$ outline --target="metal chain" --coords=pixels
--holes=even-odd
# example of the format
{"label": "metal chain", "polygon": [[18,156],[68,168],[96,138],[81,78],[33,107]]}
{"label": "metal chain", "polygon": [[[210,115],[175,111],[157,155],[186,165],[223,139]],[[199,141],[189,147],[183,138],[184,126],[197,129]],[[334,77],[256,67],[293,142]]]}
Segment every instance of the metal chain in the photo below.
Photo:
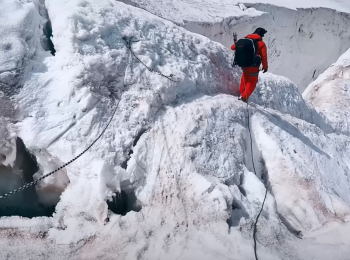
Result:
{"label": "metal chain", "polygon": [[[52,175],[58,171],[64,168],[72,163],[80,157],[90,149],[102,136],[109,126],[116,112],[120,102],[121,98],[120,98],[112,115],[109,121],[106,126],[100,134],[87,148],[74,158],[68,162],[51,172],[43,176],[38,179],[20,187],[1,196],[0,195],[0,199],[4,199],[18,192],[37,184],[37,183],[46,178]],[[126,38],[122,38],[126,43],[127,47],[136,59],[142,64],[151,72],[155,72],[171,81],[176,82],[181,82],[178,80],[173,79],[174,75],[170,74],[169,76],[165,75],[158,71],[154,69],[150,68],[143,62],[137,56],[132,50],[131,45],[131,43],[135,42],[139,42],[137,41],[133,41],[133,36],[131,37],[130,38],[128,42]]]}
{"label": "metal chain", "polygon": [[126,42],[126,46],[130,51],[135,58],[142,64],[151,72],[153,72],[157,73],[161,76],[168,79],[169,80],[173,82],[180,82],[180,80],[178,80],[174,79],[174,75],[172,74],[171,74],[168,76],[163,74],[157,70],[152,68],[151,68],[144,63],[133,51],[131,45],[132,43],[139,42],[139,40],[135,41],[131,40],[135,37],[131,36],[133,37],[130,37],[129,41],[125,38],[122,39]]}
{"label": "metal chain", "polygon": [[72,163],[80,157],[90,149],[102,136],[105,132],[109,126],[112,120],[113,119],[119,105],[121,98],[120,98],[111,116],[109,121],[103,130],[99,135],[87,148],[74,158],[68,162],[51,172],[43,176],[38,179],[27,184],[21,187],[7,193],[1,196],[0,195],[0,199],[4,199],[16,193],[34,185],[35,185],[42,180],[52,175],[58,171],[64,168]]}

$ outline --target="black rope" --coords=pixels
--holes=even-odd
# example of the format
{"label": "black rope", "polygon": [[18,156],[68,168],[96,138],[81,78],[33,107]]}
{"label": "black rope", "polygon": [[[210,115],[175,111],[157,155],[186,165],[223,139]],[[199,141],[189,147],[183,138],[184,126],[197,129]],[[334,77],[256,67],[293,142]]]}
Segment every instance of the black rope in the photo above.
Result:
{"label": "black rope", "polygon": [[254,224],[254,230],[253,235],[254,243],[254,247],[255,259],[258,260],[257,251],[257,244],[256,237],[257,229],[257,225],[258,221],[263,209],[264,205],[267,195],[267,190],[266,188],[264,199],[262,205],[262,206],[258,215]]}
{"label": "black rope", "polygon": [[[254,226],[253,235],[254,245],[254,249],[255,259],[258,260],[257,251],[257,242],[256,238],[257,230],[257,225],[258,221],[263,209],[267,195],[267,189],[265,188],[266,189],[264,199],[260,210],[255,221]],[[250,118],[249,107],[248,98],[246,98],[247,109],[248,115],[248,129],[250,137],[251,158],[252,162],[253,169],[256,176],[257,176],[257,174],[254,162],[253,145],[253,141],[250,126]],[[246,93],[246,97],[247,97],[245,81],[244,76],[243,74],[242,76],[244,84],[244,93]]]}
{"label": "black rope", "polygon": [[131,44],[137,42],[139,42],[139,40],[134,41],[131,39],[135,38],[133,37],[134,36],[130,37],[129,41],[125,38],[122,39],[126,42],[126,46],[130,51],[135,58],[142,64],[151,72],[153,72],[157,73],[161,76],[168,79],[169,80],[173,82],[180,82],[180,80],[178,80],[174,79],[174,75],[172,74],[171,74],[168,76],[163,74],[157,70],[149,67],[133,52]]}
{"label": "black rope", "polygon": [[52,175],[58,171],[64,168],[72,163],[80,157],[90,149],[102,136],[109,126],[116,112],[120,102],[121,98],[120,98],[111,116],[109,121],[103,130],[99,135],[87,148],[74,158],[68,162],[51,172],[43,176],[38,179],[27,184],[21,187],[16,189],[1,196],[0,195],[0,199],[4,199],[16,193],[34,185],[35,185],[42,180]]}
{"label": "black rope", "polygon": [[[262,212],[267,195],[267,189],[265,188],[266,189],[264,199],[260,210],[255,221],[254,226],[253,236],[254,244],[254,249],[255,259],[258,260],[257,251],[257,242],[256,238],[257,230],[257,224],[260,216]],[[253,151],[252,136],[250,128],[250,116],[248,104],[248,100],[247,102],[248,120],[248,128],[250,136],[251,144],[251,155],[252,163],[255,175],[257,175],[254,162]]]}

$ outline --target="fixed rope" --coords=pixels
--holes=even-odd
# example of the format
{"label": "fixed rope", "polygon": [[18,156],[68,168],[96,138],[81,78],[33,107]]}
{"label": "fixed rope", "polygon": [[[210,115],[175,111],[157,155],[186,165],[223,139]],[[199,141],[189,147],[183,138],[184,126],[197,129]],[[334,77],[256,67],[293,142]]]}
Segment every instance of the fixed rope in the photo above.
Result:
{"label": "fixed rope", "polygon": [[167,79],[173,82],[180,82],[180,80],[174,79],[174,75],[173,74],[167,75],[162,74],[162,73],[155,69],[151,68],[144,63],[133,51],[132,48],[132,43],[139,42],[139,40],[133,40],[134,36],[133,36],[128,39],[130,40],[128,40],[125,38],[122,39],[126,42],[126,46],[135,58],[142,64],[151,72],[154,72]]}
{"label": "fixed rope", "polygon": [[95,140],[84,150],[78,155],[74,158],[68,162],[64,164],[58,168],[47,174],[34,181],[31,182],[21,187],[7,193],[1,196],[0,195],[0,199],[4,199],[18,192],[37,184],[37,183],[46,178],[50,176],[69,165],[75,161],[84,154],[100,139],[107,129],[112,121],[119,105],[121,98],[120,98],[107,124],[103,130]]}
{"label": "fixed rope", "polygon": [[[267,188],[265,188],[265,194],[263,202],[260,210],[258,214],[254,223],[253,237],[254,243],[254,249],[255,259],[258,260],[257,251],[257,241],[256,237],[257,233],[257,225],[258,221],[263,209],[267,195]],[[251,157],[253,169],[256,176],[257,176],[257,174],[254,162],[253,146],[252,142],[253,143],[251,131],[250,126],[250,120],[249,105],[248,100],[248,98],[246,104],[247,102],[248,121],[248,129],[250,137],[250,138]],[[244,76],[243,74],[242,79],[243,77],[244,87],[244,94],[245,92],[247,97],[246,89],[246,86]]]}

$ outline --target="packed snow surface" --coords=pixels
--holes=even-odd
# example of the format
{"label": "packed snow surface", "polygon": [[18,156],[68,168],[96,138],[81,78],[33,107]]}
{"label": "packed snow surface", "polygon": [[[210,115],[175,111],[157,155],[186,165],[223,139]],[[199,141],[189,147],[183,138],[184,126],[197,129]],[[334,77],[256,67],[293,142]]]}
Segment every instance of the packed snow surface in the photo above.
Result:
{"label": "packed snow surface", "polygon": [[[252,104],[248,107],[237,99],[241,70],[231,67],[233,56],[231,51],[220,44],[139,8],[116,1],[102,0],[46,0],[45,5],[52,24],[54,46],[57,52],[54,57],[44,51],[40,39],[43,33],[36,31],[37,40],[32,41],[29,49],[35,50],[35,56],[28,56],[27,67],[19,74],[23,83],[11,97],[18,111],[15,123],[4,116],[7,144],[0,147],[9,165],[15,159],[11,147],[14,137],[19,136],[31,153],[35,155],[40,169],[32,178],[37,178],[72,159],[92,143],[105,127],[116,108],[116,114],[101,139],[80,158],[36,187],[41,202],[48,204],[56,203],[57,197],[63,191],[53,217],[22,218],[14,216],[0,218],[0,259],[254,259],[253,240],[253,224],[262,205],[266,189],[267,196],[258,225],[257,246],[259,259],[329,259],[346,260],[350,252],[350,239],[347,235],[350,228],[350,191],[349,166],[350,139],[347,125],[339,125],[333,117],[340,107],[332,105],[320,110],[322,100],[326,98],[328,91],[311,95],[306,104],[293,81],[270,73],[261,74],[258,86],[251,99]],[[124,217],[108,210],[106,200],[113,200],[114,193],[131,190],[135,192],[138,211],[130,211]],[[42,1],[31,3],[17,0],[14,14],[28,5],[34,20],[45,23]],[[346,88],[346,69],[342,75],[327,73],[321,76],[319,85],[333,77],[344,83],[341,87]],[[147,68],[135,58],[127,47],[131,38],[131,50],[147,66],[167,76],[173,74],[172,81]],[[0,14],[6,13],[9,2],[1,1]],[[34,31],[38,24],[26,22],[27,31]],[[328,89],[340,94],[340,85],[331,85]],[[347,64],[342,57],[335,67],[340,69]],[[23,36],[18,34],[13,36],[14,42]],[[53,190],[50,197],[41,195]],[[341,109],[348,110],[346,103]]]}

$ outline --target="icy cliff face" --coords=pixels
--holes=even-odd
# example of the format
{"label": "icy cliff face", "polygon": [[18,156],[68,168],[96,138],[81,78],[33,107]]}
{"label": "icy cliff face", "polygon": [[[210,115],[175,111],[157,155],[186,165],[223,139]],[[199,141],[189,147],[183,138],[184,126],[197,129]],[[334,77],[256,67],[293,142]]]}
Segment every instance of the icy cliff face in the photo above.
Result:
{"label": "icy cliff face", "polygon": [[350,100],[349,91],[349,75],[350,55],[350,51],[348,50],[329,68],[312,83],[308,87],[303,94],[303,96],[334,128],[337,132],[349,134],[349,109],[348,109]]}
{"label": "icy cliff face", "polygon": [[1,3],[0,23],[1,21],[0,32],[0,106],[0,126],[0,163],[7,165],[14,162],[15,144],[12,126],[8,123],[17,121],[18,112],[16,104],[12,99],[15,94],[18,94],[26,79],[27,74],[33,69],[33,60],[39,59],[46,54],[42,51],[43,29],[44,17],[39,13],[43,13],[43,6],[37,1],[22,1],[2,0]]}
{"label": "icy cliff face", "polygon": [[[249,107],[237,100],[240,69],[231,67],[232,52],[219,43],[210,40],[142,10],[117,1],[47,0],[45,4],[52,24],[55,56],[42,52],[40,40],[35,44],[41,55],[30,61],[33,71],[23,73],[23,86],[14,98],[18,111],[18,122],[7,127],[7,134],[21,137],[29,150],[37,159],[39,170],[32,178],[37,178],[70,160],[83,150],[101,133],[115,109],[116,113],[107,131],[86,154],[36,187],[39,202],[48,205],[55,204],[62,191],[54,216],[23,219],[16,217],[0,218],[1,258],[70,259],[232,259],[254,259],[252,226],[262,206],[266,188],[267,196],[258,226],[258,259],[342,259],[350,253],[350,243],[345,231],[349,229],[349,158],[350,140],[346,131],[333,132],[338,127],[326,116],[334,110],[320,111],[304,101],[295,84],[287,78],[267,73],[262,75]],[[143,63],[167,76],[173,73],[175,82],[149,70],[133,56],[127,47],[131,36],[135,42],[131,46],[134,53]],[[130,212],[112,213],[116,205],[122,205]],[[40,18],[38,2],[33,8],[33,17]],[[19,249],[17,244],[26,244]]]}
{"label": "icy cliff face", "polygon": [[2,11],[0,16],[1,22],[0,33],[2,36],[0,40],[0,81],[1,91],[8,95],[16,91],[17,87],[22,84],[21,80],[23,76],[24,70],[31,70],[31,65],[30,60],[36,56],[40,41],[40,37],[42,33],[41,17],[38,13],[35,3],[27,1],[22,2],[18,1],[4,0],[0,2]]}
{"label": "icy cliff face", "polygon": [[[213,40],[221,43],[228,48],[233,44],[233,33],[237,33],[239,37],[244,37],[253,32],[258,27],[264,27],[268,32],[263,39],[268,46],[269,70],[274,74],[286,76],[296,84],[301,92],[339,57],[343,53],[347,50],[350,44],[350,35],[348,31],[348,25],[350,21],[350,5],[344,2],[328,1],[247,1],[245,5],[232,3],[232,1],[157,1],[147,0],[139,1],[129,0],[124,2],[137,6],[166,19],[172,20],[188,30],[205,36]],[[275,5],[268,4],[273,2]]]}

